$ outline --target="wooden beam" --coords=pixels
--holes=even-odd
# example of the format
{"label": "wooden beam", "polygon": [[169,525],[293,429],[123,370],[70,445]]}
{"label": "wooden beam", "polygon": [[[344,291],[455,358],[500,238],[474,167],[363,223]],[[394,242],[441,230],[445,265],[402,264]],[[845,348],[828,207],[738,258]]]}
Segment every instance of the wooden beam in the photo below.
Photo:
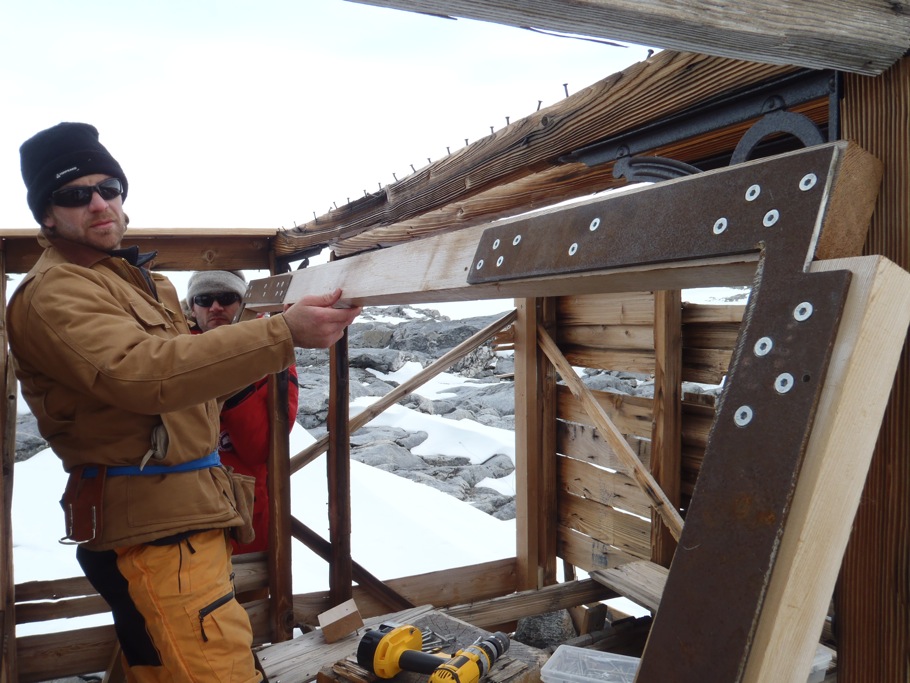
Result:
{"label": "wooden beam", "polygon": [[535,339],[539,316],[537,300],[532,298],[515,300],[517,317],[515,325],[515,439],[516,521],[517,585],[520,590],[536,589],[544,586],[545,551],[541,543],[537,502],[540,498],[544,489],[542,474],[543,446],[540,442],[540,427],[543,411],[540,401],[541,374],[546,372],[539,364]]}
{"label": "wooden beam", "polygon": [[268,471],[269,503],[269,544],[268,563],[269,569],[270,633],[273,643],[291,639],[294,628],[291,535],[290,518],[291,514],[290,487],[281,484],[289,481],[288,398],[288,370],[268,377],[267,398],[269,438]]}
{"label": "wooden beam", "polygon": [[[682,335],[681,331],[682,311],[681,291],[677,290],[661,290],[655,293],[655,308],[653,336],[655,360],[651,471],[655,480],[678,511],[681,498],[681,453]],[[652,520],[652,561],[668,568],[676,548],[675,540],[660,519],[654,516]]]}
{"label": "wooden beam", "polygon": [[616,597],[616,593],[602,584],[590,579],[584,579],[547,586],[539,589],[518,592],[508,595],[474,603],[447,608],[440,611],[448,615],[481,627],[492,626],[527,617]]}
{"label": "wooden beam", "polygon": [[814,263],[812,272],[826,272],[847,269],[854,275],[795,493],[745,671],[743,683],[770,681],[777,683],[803,683],[807,678],[849,537],[910,320],[910,274],[883,257],[873,256]]}
{"label": "wooden beam", "polygon": [[329,583],[333,606],[351,598],[353,577],[351,543],[350,436],[348,429],[349,407],[348,330],[344,331],[343,337],[330,348],[330,395],[327,425],[329,436],[327,470],[329,530],[332,554],[329,566]]}
{"label": "wooden beam", "polygon": [[654,0],[414,0],[353,0],[360,3],[437,15],[481,20],[518,27],[525,27],[680,50],[779,64],[794,64],[810,68],[829,68],[869,75],[881,73],[903,55],[910,45],[910,13],[904,3],[892,4],[867,0],[840,1],[834,0],[741,0],[733,5],[703,0],[680,0],[673,2]]}
{"label": "wooden beam", "polygon": [[0,248],[0,346],[0,369],[0,383],[6,391],[0,403],[0,683],[11,683],[18,680],[17,651],[15,644],[16,635],[15,628],[16,621],[13,547],[12,503],[15,459],[16,409],[17,398],[15,373],[10,362],[7,343],[8,338],[5,321],[6,305],[6,253]]}

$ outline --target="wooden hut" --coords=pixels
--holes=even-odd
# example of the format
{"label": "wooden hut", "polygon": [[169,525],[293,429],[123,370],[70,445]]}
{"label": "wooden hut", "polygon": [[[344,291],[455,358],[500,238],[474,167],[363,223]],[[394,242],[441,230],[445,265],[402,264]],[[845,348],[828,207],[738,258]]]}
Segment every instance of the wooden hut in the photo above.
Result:
{"label": "wooden hut", "polygon": [[[136,243],[154,239],[164,270],[267,268],[277,276],[262,283],[250,305],[269,307],[294,298],[296,290],[341,284],[354,302],[368,304],[516,297],[516,314],[474,341],[496,337],[516,354],[517,557],[507,561],[379,582],[350,557],[348,434],[345,342],[333,348],[330,436],[309,452],[293,455],[279,439],[273,448],[272,552],[237,561],[238,590],[269,585],[270,598],[248,604],[258,644],[287,642],[295,624],[316,625],[318,615],[352,597],[366,618],[426,603],[484,629],[557,608],[585,606],[622,593],[656,610],[639,680],[805,681],[811,643],[824,636],[837,650],[837,681],[899,683],[910,678],[910,526],[910,371],[904,341],[908,316],[910,136],[910,7],[901,2],[742,2],[724,8],[709,2],[525,2],[374,0],[370,4],[625,40],[670,48],[508,126],[401,180],[292,230],[207,231],[138,229],[129,236]],[[691,220],[674,214],[755,173],[770,183],[808,155],[824,194],[808,216],[818,227],[801,275],[850,271],[834,317],[814,316],[830,327],[804,344],[825,379],[803,413],[779,417],[795,445],[795,473],[770,530],[766,572],[746,578],[740,544],[760,537],[736,532],[736,514],[720,521],[735,532],[721,539],[711,533],[711,506],[734,492],[718,455],[699,481],[706,452],[737,437],[755,414],[748,401],[715,405],[681,393],[682,381],[717,382],[763,351],[762,338],[745,348],[761,311],[681,305],[681,288],[761,283],[770,296],[787,288],[775,269],[755,245],[681,257]],[[108,669],[115,643],[111,626],[16,639],[15,623],[103,612],[106,606],[81,577],[14,586],[10,524],[15,422],[13,375],[4,361],[8,400],[2,404],[3,445],[0,585],[4,641],[0,681],[34,681]],[[290,516],[288,477],[320,448],[328,449],[331,538],[322,540]],[[595,254],[582,270],[558,260],[556,247],[581,223],[590,234],[617,215],[628,216],[624,259],[612,263],[601,242],[571,242]],[[654,373],[654,400],[589,391],[572,381],[572,366]],[[331,589],[323,594],[291,595],[289,543],[302,541],[327,558]],[[498,243],[518,231],[553,258],[535,270],[494,271]],[[33,229],[0,233],[3,274],[27,271],[38,252]],[[634,180],[654,184],[631,195],[611,196],[524,217],[524,212],[620,187]],[[329,246],[333,262],[285,274],[288,264]],[[678,247],[640,257],[637,249],[678,228]],[[720,631],[746,630],[719,649],[703,628],[715,619]],[[735,549],[717,555],[676,541],[698,531],[706,543]],[[712,213],[707,234],[719,237],[735,233]],[[731,595],[738,610],[720,609],[710,596]],[[760,440],[772,450],[784,436],[766,429]],[[806,372],[790,379],[813,386],[817,377]],[[557,562],[563,562],[567,580],[557,584]],[[725,409],[735,426],[717,425]],[[572,580],[575,567],[594,578]],[[794,320],[814,313],[796,306]]]}

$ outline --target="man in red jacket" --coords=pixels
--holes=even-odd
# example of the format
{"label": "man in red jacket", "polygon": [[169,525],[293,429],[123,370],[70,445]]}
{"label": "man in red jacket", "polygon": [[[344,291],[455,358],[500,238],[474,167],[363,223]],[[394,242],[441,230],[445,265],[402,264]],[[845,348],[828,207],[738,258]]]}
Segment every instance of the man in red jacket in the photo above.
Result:
{"label": "man in red jacket", "polygon": [[[219,452],[222,463],[240,473],[255,477],[255,495],[252,520],[255,537],[251,543],[243,544],[231,538],[234,555],[267,550],[268,545],[269,509],[267,473],[270,436],[268,410],[268,378],[264,377],[233,395],[225,401],[221,411]],[[193,333],[201,333],[233,323],[248,285],[241,271],[197,271],[190,277],[186,301],[188,310],[196,324]],[[291,427],[296,419],[298,403],[298,387],[296,366],[291,364],[288,374],[288,420]]]}

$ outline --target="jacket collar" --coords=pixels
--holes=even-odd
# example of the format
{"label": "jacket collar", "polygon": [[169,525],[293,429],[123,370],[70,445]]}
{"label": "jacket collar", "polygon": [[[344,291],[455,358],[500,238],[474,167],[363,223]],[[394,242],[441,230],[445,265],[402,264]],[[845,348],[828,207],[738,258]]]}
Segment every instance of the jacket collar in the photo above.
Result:
{"label": "jacket collar", "polygon": [[138,267],[145,266],[157,256],[157,251],[145,253],[140,253],[138,246],[134,245],[130,247],[112,250],[108,252],[99,250],[92,247],[63,238],[49,236],[42,231],[38,237],[39,243],[45,248],[52,246],[68,261],[73,264],[89,268],[109,257],[122,258],[132,265]]}

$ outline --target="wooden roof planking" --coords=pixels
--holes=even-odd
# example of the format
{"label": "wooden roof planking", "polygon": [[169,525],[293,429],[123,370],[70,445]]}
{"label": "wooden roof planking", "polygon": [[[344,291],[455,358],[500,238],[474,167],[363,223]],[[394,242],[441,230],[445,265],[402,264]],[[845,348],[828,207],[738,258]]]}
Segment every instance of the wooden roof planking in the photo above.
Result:
{"label": "wooden roof planking", "polygon": [[433,0],[352,0],[360,3],[449,17],[476,19],[518,27],[584,36],[775,64],[787,64],[816,69],[828,68],[868,75],[880,74],[900,58],[910,47],[910,4],[905,0],[879,1],[873,0],[740,0],[736,3],[711,0]]}

